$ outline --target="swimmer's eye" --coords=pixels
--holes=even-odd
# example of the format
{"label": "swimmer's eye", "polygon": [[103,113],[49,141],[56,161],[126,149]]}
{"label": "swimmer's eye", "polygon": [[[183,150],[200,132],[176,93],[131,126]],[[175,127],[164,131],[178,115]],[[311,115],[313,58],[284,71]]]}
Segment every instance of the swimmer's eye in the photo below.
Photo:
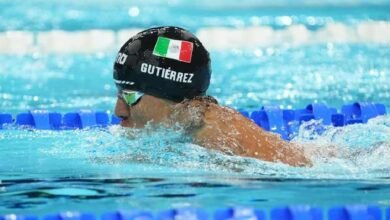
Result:
{"label": "swimmer's eye", "polygon": [[118,92],[118,97],[125,101],[126,104],[130,106],[136,104],[143,95],[144,94],[136,91],[126,90],[122,90]]}

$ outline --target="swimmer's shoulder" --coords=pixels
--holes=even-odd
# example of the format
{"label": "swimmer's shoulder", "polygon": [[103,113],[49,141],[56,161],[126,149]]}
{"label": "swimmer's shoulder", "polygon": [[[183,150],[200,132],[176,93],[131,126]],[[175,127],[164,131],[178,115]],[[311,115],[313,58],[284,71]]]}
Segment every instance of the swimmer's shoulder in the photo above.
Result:
{"label": "swimmer's shoulder", "polygon": [[204,125],[204,119],[206,112],[210,110],[210,105],[217,105],[217,101],[213,98],[208,98],[197,97],[192,99],[187,99],[173,106],[172,113],[170,119],[172,123],[177,124],[181,127],[188,131],[192,132],[200,128]]}
{"label": "swimmer's shoulder", "polygon": [[231,123],[241,122],[251,126],[255,124],[236,110],[225,106],[219,105],[218,101],[214,97],[210,96],[200,96],[192,99],[183,101],[178,109],[181,109],[188,119],[196,121],[198,125],[205,125],[208,123],[218,123],[234,125]]}
{"label": "swimmer's shoulder", "polygon": [[278,161],[295,166],[310,165],[311,163],[298,146],[294,146],[282,140],[278,135],[265,131],[251,120],[244,116],[238,111],[228,107],[222,106],[208,97],[206,99],[202,98],[190,100],[187,104],[188,109],[193,109],[188,111],[191,119],[197,126],[192,130],[192,135],[196,143],[211,149],[216,149],[226,153],[256,158],[267,161]]}
{"label": "swimmer's shoulder", "polygon": [[210,96],[201,96],[188,100],[184,100],[183,102],[176,105],[173,112],[173,120],[178,123],[183,127],[190,131],[194,132],[198,131],[207,127],[212,128],[218,129],[222,133],[232,130],[238,130],[241,132],[249,133],[248,132],[259,134],[264,132],[259,126],[236,110],[225,106],[219,105],[218,101],[214,97]]}
{"label": "swimmer's shoulder", "polygon": [[217,122],[225,125],[226,126],[234,126],[234,125],[242,127],[248,127],[257,128],[261,130],[261,128],[257,126],[254,122],[249,119],[241,114],[240,112],[232,108],[225,106],[219,105],[217,101],[212,97],[206,97],[206,99],[203,99],[201,103],[198,104],[203,107],[204,111],[204,123],[211,122]]}

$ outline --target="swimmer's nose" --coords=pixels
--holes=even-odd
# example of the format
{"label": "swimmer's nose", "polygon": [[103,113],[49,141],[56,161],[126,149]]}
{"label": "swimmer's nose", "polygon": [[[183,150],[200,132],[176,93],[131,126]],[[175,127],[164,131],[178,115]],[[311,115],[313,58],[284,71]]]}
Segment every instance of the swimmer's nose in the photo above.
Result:
{"label": "swimmer's nose", "polygon": [[118,98],[116,102],[115,110],[115,114],[117,117],[122,119],[122,122],[127,120],[128,119],[130,114],[129,107],[121,98]]}

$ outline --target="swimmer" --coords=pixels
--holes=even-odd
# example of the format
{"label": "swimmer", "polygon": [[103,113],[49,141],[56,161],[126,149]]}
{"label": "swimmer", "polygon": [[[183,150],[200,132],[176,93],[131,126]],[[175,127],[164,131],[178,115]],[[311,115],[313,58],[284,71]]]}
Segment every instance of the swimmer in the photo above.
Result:
{"label": "swimmer", "polygon": [[219,105],[216,99],[206,94],[210,81],[211,71],[209,53],[195,36],[186,30],[176,27],[159,27],[145,30],[130,38],[121,48],[115,60],[113,76],[118,90],[118,98],[116,102],[115,111],[116,116],[120,118],[122,127],[142,128],[147,124],[154,126],[164,126],[173,128],[179,126],[191,137],[194,143],[209,149],[217,150],[230,155],[236,155],[255,158],[271,162],[279,162],[294,166],[310,166],[311,162],[305,155],[301,147],[283,140],[277,135],[265,131],[235,110]]}

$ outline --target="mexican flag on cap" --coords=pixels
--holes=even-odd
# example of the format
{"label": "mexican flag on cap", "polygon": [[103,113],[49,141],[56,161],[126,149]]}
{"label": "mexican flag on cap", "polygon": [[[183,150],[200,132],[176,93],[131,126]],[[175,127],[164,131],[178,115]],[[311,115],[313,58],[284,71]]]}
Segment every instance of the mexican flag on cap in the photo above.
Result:
{"label": "mexican flag on cap", "polygon": [[188,41],[176,40],[164,37],[158,37],[158,38],[153,51],[153,54],[157,56],[169,58],[177,60],[188,63],[191,63],[193,47],[193,43]]}

